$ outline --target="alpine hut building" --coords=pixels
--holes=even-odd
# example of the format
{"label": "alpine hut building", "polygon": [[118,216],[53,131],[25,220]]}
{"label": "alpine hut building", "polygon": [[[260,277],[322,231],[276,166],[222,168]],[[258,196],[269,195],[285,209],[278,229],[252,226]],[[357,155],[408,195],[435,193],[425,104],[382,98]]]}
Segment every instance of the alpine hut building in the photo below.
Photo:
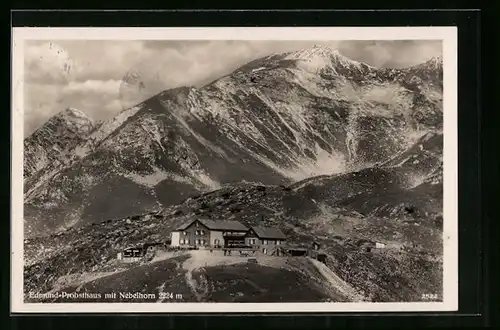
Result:
{"label": "alpine hut building", "polygon": [[216,221],[208,219],[195,219],[184,224],[172,232],[171,239],[171,246],[174,247],[188,248],[193,247],[206,247],[223,248],[237,247],[245,245],[245,236],[249,229],[239,222],[226,220]]}

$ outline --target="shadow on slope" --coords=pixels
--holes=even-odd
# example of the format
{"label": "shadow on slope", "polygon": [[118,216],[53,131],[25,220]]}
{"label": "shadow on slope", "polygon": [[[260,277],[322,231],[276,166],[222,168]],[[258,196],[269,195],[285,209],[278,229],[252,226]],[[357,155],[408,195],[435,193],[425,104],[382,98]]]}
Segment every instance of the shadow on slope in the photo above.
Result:
{"label": "shadow on slope", "polygon": [[[234,264],[204,267],[195,269],[187,276],[188,271],[181,265],[190,257],[186,255],[169,259],[129,269],[119,273],[107,276],[82,284],[65,287],[58,291],[63,297],[44,300],[52,302],[147,302],[151,303],[158,302],[304,302],[341,301],[346,299],[338,295],[334,295],[322,286],[322,277],[308,270],[278,267],[256,264],[241,262]],[[116,296],[108,297],[106,293],[116,293]],[[41,300],[30,300],[33,302]]]}

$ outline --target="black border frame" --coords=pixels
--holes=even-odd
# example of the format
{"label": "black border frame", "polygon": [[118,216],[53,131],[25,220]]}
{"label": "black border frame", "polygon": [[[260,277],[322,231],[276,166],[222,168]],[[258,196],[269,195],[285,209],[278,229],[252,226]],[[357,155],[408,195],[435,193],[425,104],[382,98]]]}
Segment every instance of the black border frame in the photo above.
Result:
{"label": "black border frame", "polygon": [[[485,173],[480,171],[480,150],[486,151],[487,160],[492,160],[492,148],[480,139],[481,130],[493,123],[481,115],[480,99],[488,94],[481,87],[480,52],[481,10],[393,11],[317,11],[313,10],[263,11],[199,11],[177,10],[173,11],[84,11],[11,11],[11,26],[38,26],[67,27],[106,26],[110,27],[131,26],[137,27],[172,26],[407,26],[458,26],[458,66],[459,201],[459,219],[459,312],[416,313],[345,313],[249,314],[126,314],[10,314],[9,324],[12,329],[41,327],[83,329],[100,327],[125,329],[138,328],[144,329],[155,328],[169,329],[186,328],[236,328],[244,325],[265,328],[292,328],[371,327],[397,325],[401,327],[448,326],[479,326],[489,324],[488,320],[496,314],[489,315],[490,303],[485,300],[492,289],[486,281],[488,272],[488,244],[492,245],[494,240],[487,240],[484,234],[490,232],[485,217],[492,219],[492,214],[484,214],[486,200],[482,200],[482,188],[494,189],[488,176],[489,186],[480,186]],[[10,292],[10,261],[9,257],[8,275],[2,276],[3,292]],[[9,233],[9,239],[2,241],[10,252],[10,223],[5,219],[2,224],[7,227],[3,233]],[[494,91],[489,90],[489,96],[493,99]],[[10,111],[8,122],[10,134]]]}

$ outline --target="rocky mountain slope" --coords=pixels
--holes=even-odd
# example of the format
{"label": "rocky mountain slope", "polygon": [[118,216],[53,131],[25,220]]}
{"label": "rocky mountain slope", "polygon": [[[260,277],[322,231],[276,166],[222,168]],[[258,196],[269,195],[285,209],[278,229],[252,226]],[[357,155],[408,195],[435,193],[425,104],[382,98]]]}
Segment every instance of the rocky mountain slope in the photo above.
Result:
{"label": "rocky mountain slope", "polygon": [[94,122],[82,112],[76,109],[69,108],[61,112],[54,116],[41,127],[24,140],[24,179],[28,181],[38,172],[49,166],[56,167],[66,162],[71,155],[71,151],[85,140],[89,133],[94,129]]}
{"label": "rocky mountain slope", "polygon": [[[317,47],[300,51],[269,56],[249,63],[232,73],[198,89],[186,87],[164,91],[98,125],[85,120],[77,122],[77,130],[68,130],[70,124],[51,119],[39,132],[58,131],[66,138],[41,140],[37,131],[26,140],[25,167],[25,233],[29,236],[47,234],[67,228],[158,210],[179,203],[188,196],[243,181],[258,182],[267,185],[286,185],[306,178],[323,175],[334,175],[332,183],[350,186],[351,174],[334,176],[341,173],[353,173],[371,166],[399,167],[397,172],[404,172],[406,157],[404,152],[413,153],[410,148],[426,133],[439,133],[442,128],[442,62],[438,58],[407,69],[379,69],[347,59],[336,51],[326,47]],[[359,212],[370,213],[374,206],[367,206]],[[65,145],[54,150],[55,140]],[[368,169],[363,174],[379,176]],[[422,155],[416,150],[415,162]],[[354,203],[346,201],[347,195],[342,199],[346,205]],[[409,173],[414,176],[422,177],[421,173]],[[422,165],[422,172],[429,171]]]}
{"label": "rocky mountain slope", "polygon": [[[237,220],[249,226],[257,225],[279,227],[286,235],[289,246],[309,245],[312,240],[320,242],[324,251],[328,253],[327,266],[342,280],[350,284],[366,301],[420,301],[422,292],[442,292],[442,193],[441,160],[439,146],[443,137],[439,134],[427,134],[410,147],[378,166],[345,173],[309,178],[290,185],[267,185],[245,182],[234,184],[212,191],[191,196],[180,203],[155,212],[135,215],[70,229],[45,237],[37,237],[25,240],[25,288],[45,292],[59,288],[71,289],[71,285],[60,287],[61,280],[69,277],[104,277],[95,283],[91,280],[83,287],[89,290],[109,290],[116,276],[127,287],[134,288],[146,278],[131,276],[140,270],[126,271],[119,275],[108,273],[117,271],[116,253],[128,246],[144,242],[165,240],[173,229],[188,220],[196,217]],[[243,273],[221,268],[215,265],[194,271],[201,276],[208,276],[213,281],[223,278],[236,280]],[[317,299],[332,299],[331,295],[307,285],[305,297]],[[186,286],[185,273],[178,268],[173,274],[162,275],[156,280],[163,280],[168,275],[180,286]],[[386,243],[387,250],[374,253],[362,249],[366,242]],[[203,299],[214,296],[225,301],[237,298],[210,291]],[[193,301],[192,292],[185,288],[185,296]],[[243,301],[250,298],[244,289]]]}
{"label": "rocky mountain slope", "polygon": [[[90,291],[97,289],[103,291],[110,290],[114,284],[112,276],[119,277],[126,288],[137,288],[147,282],[148,287],[172,275],[173,283],[186,286],[183,269],[175,268],[172,274],[150,271],[145,278],[141,270],[137,269],[117,275],[110,274],[124,265],[116,265],[116,253],[128,246],[149,241],[164,241],[175,227],[194,217],[203,217],[215,219],[236,219],[249,226],[253,225],[274,226],[280,228],[286,235],[288,244],[292,246],[310,245],[312,240],[318,241],[328,255],[327,266],[343,281],[351,286],[367,301],[420,301],[423,292],[441,293],[442,284],[442,231],[433,219],[441,213],[422,215],[420,209],[408,214],[395,214],[389,217],[362,214],[356,211],[357,203],[352,203],[345,208],[328,206],[330,196],[324,194],[324,188],[312,179],[292,186],[278,186],[242,183],[188,198],[178,205],[168,207],[159,212],[126,217],[68,230],[46,237],[38,237],[25,240],[25,266],[24,277],[26,291],[46,292],[71,287],[60,285],[67,277],[90,278],[85,286]],[[207,257],[195,273],[207,276],[213,281],[227,279],[232,283],[242,280],[244,271],[234,272],[230,269],[220,269],[215,266],[206,267]],[[362,245],[367,242],[381,242],[387,245],[386,249],[377,253],[366,251]],[[437,207],[440,202],[430,199],[426,207]],[[219,292],[218,299],[225,301],[231,298]],[[311,297],[311,285],[306,285],[308,293],[303,297]],[[331,297],[323,292],[314,299]],[[93,276],[104,277],[98,282],[92,282]],[[302,264],[294,268],[294,272],[307,266]],[[399,203],[395,202],[392,209],[398,211]],[[308,188],[309,197],[300,190]],[[250,292],[243,290],[247,300]],[[316,188],[315,199],[310,196]],[[184,288],[188,298],[190,290]],[[381,180],[380,192],[385,182]],[[153,276],[155,282],[148,282]]]}

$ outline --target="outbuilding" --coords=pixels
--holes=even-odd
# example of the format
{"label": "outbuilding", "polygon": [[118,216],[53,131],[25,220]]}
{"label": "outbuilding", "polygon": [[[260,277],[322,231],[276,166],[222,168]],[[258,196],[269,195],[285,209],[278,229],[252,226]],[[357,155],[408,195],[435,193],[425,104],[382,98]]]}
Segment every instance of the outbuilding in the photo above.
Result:
{"label": "outbuilding", "polygon": [[259,250],[264,254],[269,255],[280,255],[282,250],[281,248],[284,244],[286,240],[285,234],[279,229],[275,227],[269,227],[255,226],[250,228],[245,237],[246,246],[247,245]]}

